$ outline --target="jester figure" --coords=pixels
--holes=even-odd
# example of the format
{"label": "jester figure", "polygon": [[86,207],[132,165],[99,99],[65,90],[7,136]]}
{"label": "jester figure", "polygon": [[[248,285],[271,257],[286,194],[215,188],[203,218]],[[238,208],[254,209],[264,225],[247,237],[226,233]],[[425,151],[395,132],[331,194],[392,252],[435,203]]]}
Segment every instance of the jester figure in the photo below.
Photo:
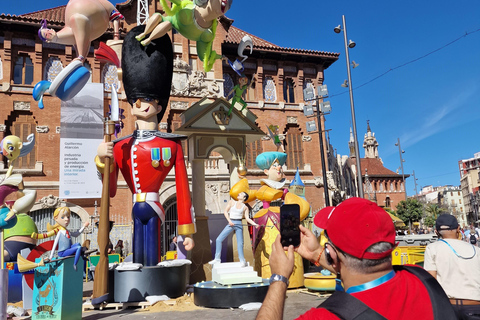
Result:
{"label": "jester figure", "polygon": [[[236,196],[241,192],[247,192],[249,195],[248,201],[259,200],[263,202],[263,208],[257,212],[253,218],[255,222],[261,226],[254,234],[255,241],[254,245],[255,269],[262,278],[269,278],[271,274],[269,263],[269,257],[272,249],[272,244],[279,234],[280,222],[280,206],[283,204],[299,204],[300,208],[300,220],[304,220],[307,216],[310,210],[310,206],[307,201],[293,193],[289,192],[286,186],[286,181],[282,167],[285,163],[287,158],[287,154],[280,152],[264,152],[257,156],[256,161],[257,166],[267,175],[267,179],[260,179],[261,187],[257,190],[250,190],[248,184],[248,180],[245,178],[236,183],[229,192],[232,197]],[[301,256],[295,253],[295,266],[294,271],[290,279],[290,288],[303,286],[303,264]]]}
{"label": "jester figure", "polygon": [[[233,0],[170,0],[173,4],[171,9],[165,0],[159,0],[167,16],[156,13],[149,19],[145,31],[138,35],[136,39],[146,46],[153,40],[161,37],[173,28],[180,34],[188,39],[196,42],[197,54],[199,58],[204,64],[204,69],[206,73],[211,70],[215,61],[223,57],[217,54],[212,48],[213,41],[215,37],[218,22],[217,18],[225,14],[231,6]],[[146,35],[150,35],[149,37],[145,39]]]}
{"label": "jester figure", "polygon": [[190,194],[184,157],[181,142],[186,136],[157,132],[158,124],[165,112],[169,98],[173,71],[173,58],[172,43],[167,35],[152,41],[152,46],[144,47],[134,38],[144,31],[144,26],[137,26],[128,33],[124,41],[122,56],[123,79],[126,96],[132,107],[131,112],[136,118],[136,129],[133,134],[108,143],[102,143],[97,150],[96,164],[100,172],[105,172],[103,160],[105,156],[113,157],[113,164],[110,170],[110,197],[115,196],[118,170],[121,171],[133,195],[134,204],[133,209],[134,230],[133,241],[133,261],[148,266],[156,265],[160,260],[160,225],[164,222],[165,216],[163,207],[159,202],[159,190],[168,173],[175,167],[176,190],[178,217],[178,226],[177,235],[185,236],[184,245],[187,250],[191,250],[195,244],[190,236],[196,232],[194,215]]}

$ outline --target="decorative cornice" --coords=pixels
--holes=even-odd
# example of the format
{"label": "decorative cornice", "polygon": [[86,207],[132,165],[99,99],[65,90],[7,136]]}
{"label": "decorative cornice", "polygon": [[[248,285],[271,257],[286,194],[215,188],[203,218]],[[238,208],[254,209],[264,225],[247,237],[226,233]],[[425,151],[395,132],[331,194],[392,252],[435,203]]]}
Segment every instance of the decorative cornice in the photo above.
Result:
{"label": "decorative cornice", "polygon": [[36,132],[39,133],[48,133],[49,131],[49,126],[36,126]]}
{"label": "decorative cornice", "polygon": [[186,110],[188,107],[188,102],[182,101],[171,101],[171,105],[170,105],[172,110]]}
{"label": "decorative cornice", "polygon": [[44,197],[38,202],[41,204],[42,208],[55,208],[59,206],[61,202],[60,198],[50,194],[50,195]]}
{"label": "decorative cornice", "polygon": [[14,101],[14,110],[17,111],[30,111],[30,102],[20,101]]}
{"label": "decorative cornice", "polygon": [[311,136],[307,135],[303,135],[305,136],[302,136],[302,141],[304,142],[308,142],[312,141],[312,140]]}
{"label": "decorative cornice", "polygon": [[287,124],[297,124],[298,122],[298,121],[297,117],[292,116],[288,116],[287,119]]}

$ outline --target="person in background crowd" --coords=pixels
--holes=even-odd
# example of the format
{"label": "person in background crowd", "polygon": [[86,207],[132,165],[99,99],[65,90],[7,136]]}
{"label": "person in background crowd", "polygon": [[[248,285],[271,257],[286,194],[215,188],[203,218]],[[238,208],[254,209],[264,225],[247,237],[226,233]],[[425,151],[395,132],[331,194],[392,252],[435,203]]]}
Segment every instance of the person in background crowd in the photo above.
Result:
{"label": "person in background crowd", "polygon": [[115,253],[120,255],[121,258],[123,258],[123,240],[118,240],[118,241],[115,247]]}
{"label": "person in background crowd", "polygon": [[177,236],[174,234],[173,233],[170,237],[171,239],[171,243],[169,245],[169,251],[177,251]]}
{"label": "person in background crowd", "polygon": [[472,244],[459,240],[460,227],[457,220],[453,215],[447,214],[441,214],[436,221],[436,230],[439,240],[426,246],[424,267],[432,276],[436,278],[450,299],[450,301],[455,308],[459,319],[480,319],[480,252],[478,247]]}
{"label": "person in background crowd", "polygon": [[113,245],[111,241],[112,240],[109,240],[107,252],[108,254],[112,254],[115,253]]}

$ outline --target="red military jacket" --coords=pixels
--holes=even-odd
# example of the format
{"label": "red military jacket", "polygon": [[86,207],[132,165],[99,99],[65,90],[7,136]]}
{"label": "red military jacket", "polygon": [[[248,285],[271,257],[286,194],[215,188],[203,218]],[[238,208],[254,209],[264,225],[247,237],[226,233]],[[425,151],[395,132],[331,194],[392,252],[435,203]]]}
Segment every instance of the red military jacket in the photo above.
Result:
{"label": "red military jacket", "polygon": [[175,165],[175,177],[178,217],[178,235],[189,235],[195,233],[195,222],[193,209],[191,201],[189,186],[181,140],[186,138],[185,136],[160,132],[152,130],[136,130],[133,134],[114,141],[114,147],[113,151],[114,159],[114,169],[111,174],[110,183],[110,197],[115,196],[117,187],[118,170],[120,170],[129,188],[133,194],[138,194],[151,192],[157,194],[167,175]]}

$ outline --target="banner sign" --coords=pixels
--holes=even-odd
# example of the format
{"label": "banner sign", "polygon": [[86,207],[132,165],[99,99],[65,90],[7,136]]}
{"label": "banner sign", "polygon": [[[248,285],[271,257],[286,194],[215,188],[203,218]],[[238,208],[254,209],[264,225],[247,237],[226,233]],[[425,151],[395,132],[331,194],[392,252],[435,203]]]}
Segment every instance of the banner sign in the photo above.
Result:
{"label": "banner sign", "polygon": [[94,160],[98,146],[103,140],[103,106],[104,102],[103,97],[104,91],[102,83],[88,83],[73,99],[66,101],[62,101],[61,108],[61,126],[59,180],[60,180],[59,193],[59,197],[63,199],[94,198],[101,198],[102,183],[98,176]]}

